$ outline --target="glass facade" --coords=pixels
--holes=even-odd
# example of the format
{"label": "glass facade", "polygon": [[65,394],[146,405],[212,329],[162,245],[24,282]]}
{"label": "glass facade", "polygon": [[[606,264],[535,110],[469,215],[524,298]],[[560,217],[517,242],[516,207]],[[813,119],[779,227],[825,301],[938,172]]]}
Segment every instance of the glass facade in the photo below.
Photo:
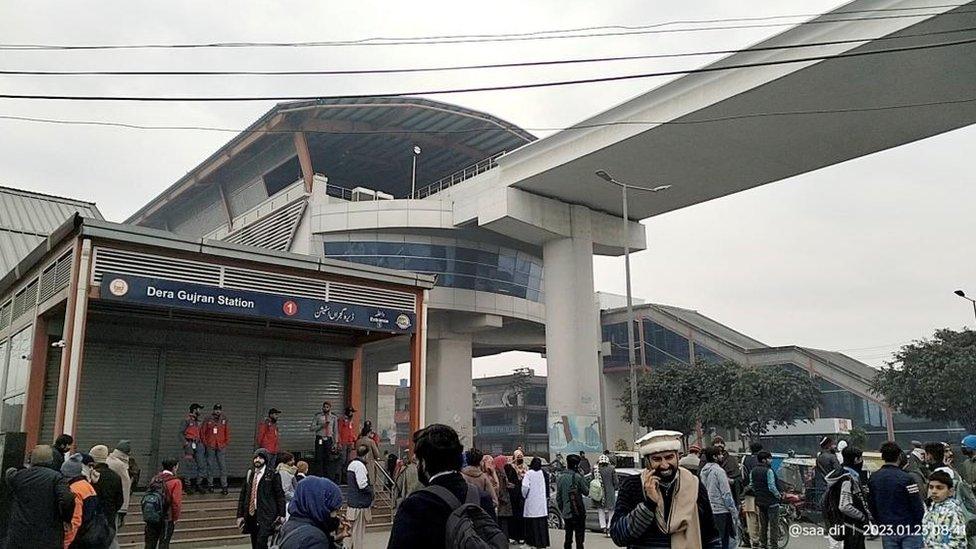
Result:
{"label": "glass facade", "polygon": [[643,327],[643,336],[645,359],[647,365],[652,368],[656,368],[672,363],[689,364],[690,353],[689,340],[685,337],[670,330],[648,319],[643,319],[639,322]]}
{"label": "glass facade", "polygon": [[[609,344],[610,354],[603,354],[603,364],[604,368],[616,368],[629,366],[628,350],[627,346],[628,342],[626,323],[618,323],[614,324],[603,324],[601,328],[602,330],[602,341]],[[635,341],[635,345],[639,345],[639,324],[635,323],[634,333]],[[638,347],[636,357],[639,364],[642,359]]]}
{"label": "glass facade", "polygon": [[3,390],[2,410],[0,410],[0,431],[20,431],[28,375],[29,357],[31,349],[31,343],[32,327],[28,327],[13,335],[4,347],[9,347],[9,351],[0,351],[0,365],[4,365],[4,359],[8,356],[4,377]]}
{"label": "glass facade", "polygon": [[325,257],[360,263],[438,276],[438,286],[466,289],[513,296],[536,302],[543,302],[542,281],[543,268],[541,260],[525,253],[501,248],[495,252],[455,246],[415,243],[362,241],[358,242],[325,242]]}
{"label": "glass facade", "polygon": [[695,356],[696,362],[704,362],[708,364],[721,364],[729,360],[699,343],[694,343]]}

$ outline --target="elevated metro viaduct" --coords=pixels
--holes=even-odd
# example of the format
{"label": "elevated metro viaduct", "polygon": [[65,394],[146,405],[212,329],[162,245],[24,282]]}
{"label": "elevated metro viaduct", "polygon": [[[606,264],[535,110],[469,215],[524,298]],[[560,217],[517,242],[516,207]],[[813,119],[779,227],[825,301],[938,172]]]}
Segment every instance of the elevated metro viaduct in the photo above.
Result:
{"label": "elevated metro viaduct", "polygon": [[[707,66],[712,71],[686,75],[543,139],[485,113],[420,98],[327,99],[280,104],[133,215],[128,222],[187,235],[435,274],[440,278],[430,294],[425,420],[452,423],[471,441],[471,358],[510,349],[547,352],[549,414],[587,419],[606,414],[600,398],[600,319],[593,292],[592,255],[621,255],[624,243],[619,191],[592,175],[603,168],[622,180],[673,185],[667,196],[632,193],[629,215],[630,249],[646,249],[646,235],[640,220],[966,126],[976,121],[976,45],[965,42],[976,25],[976,2],[954,7],[928,0],[857,0]],[[393,343],[367,355],[367,385],[406,358],[403,346]],[[412,191],[412,147],[421,146],[416,173],[422,184]],[[892,11],[888,17],[856,16],[872,10]]]}

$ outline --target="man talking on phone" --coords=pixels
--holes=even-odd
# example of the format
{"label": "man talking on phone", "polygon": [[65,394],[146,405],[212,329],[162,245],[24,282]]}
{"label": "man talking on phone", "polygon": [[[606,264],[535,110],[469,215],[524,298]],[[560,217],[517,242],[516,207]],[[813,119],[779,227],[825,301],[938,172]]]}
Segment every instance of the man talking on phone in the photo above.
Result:
{"label": "man talking on phone", "polygon": [[707,490],[690,471],[677,467],[683,434],[675,431],[656,430],[640,438],[636,443],[644,468],[640,475],[632,475],[624,479],[619,489],[610,528],[611,538],[617,546],[633,549],[664,548],[689,549],[717,549],[722,546],[714,523]]}

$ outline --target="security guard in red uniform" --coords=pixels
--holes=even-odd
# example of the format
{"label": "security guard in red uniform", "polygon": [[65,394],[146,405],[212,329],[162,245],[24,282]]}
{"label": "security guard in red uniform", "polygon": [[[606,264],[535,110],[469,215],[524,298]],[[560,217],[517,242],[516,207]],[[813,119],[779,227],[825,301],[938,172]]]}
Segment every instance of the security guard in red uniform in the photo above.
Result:
{"label": "security guard in red uniform", "polygon": [[279,432],[277,422],[281,411],[276,408],[270,408],[268,415],[258,426],[255,443],[257,448],[263,448],[268,451],[270,464],[273,467],[279,448]]}
{"label": "security guard in red uniform", "polygon": [[189,413],[181,424],[180,433],[180,439],[183,450],[183,460],[187,466],[180,468],[185,472],[185,476],[189,484],[183,483],[188,494],[195,490],[200,493],[206,493],[203,484],[203,479],[206,475],[207,470],[205,449],[201,437],[201,424],[199,417],[202,406],[194,402],[189,408]]}
{"label": "security guard in red uniform", "polygon": [[213,493],[215,489],[215,479],[219,478],[221,485],[221,494],[228,495],[228,487],[225,456],[225,451],[229,443],[230,438],[228,421],[222,410],[222,404],[214,404],[212,415],[203,422],[201,438],[205,448],[209,483],[209,492]]}

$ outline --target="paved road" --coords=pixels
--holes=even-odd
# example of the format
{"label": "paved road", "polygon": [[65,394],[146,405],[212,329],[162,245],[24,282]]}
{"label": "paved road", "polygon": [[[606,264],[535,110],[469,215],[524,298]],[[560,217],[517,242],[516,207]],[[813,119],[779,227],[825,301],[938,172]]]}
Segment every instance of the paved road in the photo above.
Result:
{"label": "paved road", "polygon": [[[823,538],[803,535],[792,538],[787,549],[826,549],[826,544]],[[616,547],[611,540],[600,534],[588,533],[584,544],[587,549],[615,549]],[[367,534],[366,547],[370,549],[385,549],[389,538],[389,531],[376,531]],[[561,548],[564,538],[563,531],[550,530],[551,548],[556,549]],[[881,549],[880,541],[870,541],[866,545],[867,549]],[[239,546],[229,549],[250,549],[249,545]],[[518,549],[520,546],[512,546],[512,549]]]}

